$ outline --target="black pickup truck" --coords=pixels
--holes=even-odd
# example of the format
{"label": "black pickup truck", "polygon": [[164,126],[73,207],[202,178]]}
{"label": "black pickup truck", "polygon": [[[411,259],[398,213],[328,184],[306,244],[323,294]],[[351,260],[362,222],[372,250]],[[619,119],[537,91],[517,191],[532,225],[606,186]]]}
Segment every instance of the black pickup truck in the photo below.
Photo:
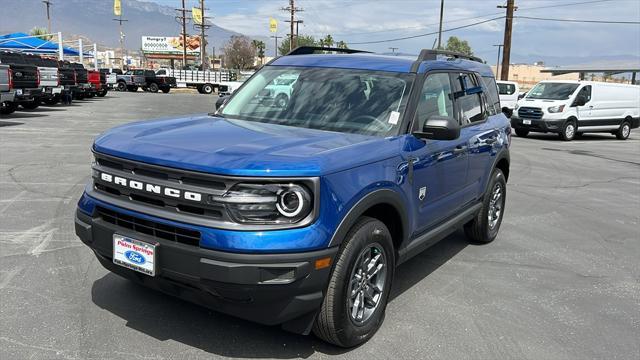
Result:
{"label": "black pickup truck", "polygon": [[164,93],[169,93],[171,88],[176,86],[176,81],[175,77],[169,76],[157,76],[153,70],[136,69],[130,71],[135,75],[140,75],[145,77],[145,84],[142,88],[146,91],[157,93],[159,89]]}
{"label": "black pickup truck", "polygon": [[11,78],[10,87],[15,90],[15,98],[12,106],[19,104],[26,109],[34,109],[39,106],[43,92],[40,87],[40,80],[38,68],[34,65],[24,64],[21,57],[16,57],[15,53],[9,52],[0,52],[0,63],[4,64],[9,66],[9,71]]}
{"label": "black pickup truck", "polygon": [[91,85],[88,80],[88,72],[82,64],[76,63],[69,63],[69,67],[75,71],[75,78],[77,87],[74,89],[73,94],[74,99],[83,99],[90,96],[90,93],[93,91]]}

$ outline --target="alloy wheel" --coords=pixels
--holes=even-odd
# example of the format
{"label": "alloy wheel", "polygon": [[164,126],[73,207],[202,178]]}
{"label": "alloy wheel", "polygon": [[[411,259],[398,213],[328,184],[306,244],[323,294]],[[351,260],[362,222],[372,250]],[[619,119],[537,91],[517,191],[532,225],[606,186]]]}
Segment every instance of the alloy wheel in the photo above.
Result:
{"label": "alloy wheel", "polygon": [[367,246],[356,259],[351,273],[349,286],[347,294],[347,309],[349,310],[350,318],[356,325],[361,325],[368,321],[379,306],[385,290],[386,281],[387,261],[385,252],[382,246],[378,242]]}

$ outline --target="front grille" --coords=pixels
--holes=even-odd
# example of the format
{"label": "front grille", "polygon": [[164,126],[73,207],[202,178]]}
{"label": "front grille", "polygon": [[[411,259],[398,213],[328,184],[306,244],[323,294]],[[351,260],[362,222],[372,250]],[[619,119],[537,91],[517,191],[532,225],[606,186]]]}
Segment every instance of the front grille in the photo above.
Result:
{"label": "front grille", "polygon": [[[214,200],[214,198],[222,195],[239,180],[225,177],[156,166],[104,155],[96,153],[93,178],[95,191],[131,203],[167,212],[167,216],[178,214],[212,220],[227,222],[231,221],[224,204]],[[136,189],[113,182],[105,181],[99,177],[101,172],[133,181],[138,181],[147,184],[160,187],[162,189],[156,193],[140,189]],[[179,190],[184,194],[188,192],[193,192],[201,195],[201,201],[195,201],[179,197],[166,196],[163,191],[167,188]]]}
{"label": "front grille", "polygon": [[530,107],[520,107],[518,111],[518,115],[520,118],[527,119],[532,119],[537,120],[542,118],[543,117],[543,113],[541,109],[540,108]]}
{"label": "front grille", "polygon": [[121,228],[132,230],[135,232],[188,245],[199,246],[201,235],[199,231],[190,230],[143,219],[133,216],[127,215],[100,207],[96,208],[97,217],[108,223],[112,224]]}

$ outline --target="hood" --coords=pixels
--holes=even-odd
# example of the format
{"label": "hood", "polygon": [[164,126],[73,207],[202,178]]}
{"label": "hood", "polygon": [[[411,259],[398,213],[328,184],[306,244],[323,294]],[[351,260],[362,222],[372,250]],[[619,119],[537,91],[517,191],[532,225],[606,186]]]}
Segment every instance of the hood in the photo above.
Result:
{"label": "hood", "polygon": [[531,107],[537,107],[546,109],[548,107],[565,104],[571,100],[569,99],[558,100],[546,99],[531,99],[526,97],[517,101],[518,106]]}
{"label": "hood", "polygon": [[218,174],[241,176],[318,176],[389,158],[399,153],[399,137],[387,138],[325,131],[239,120],[232,120],[206,115],[198,115],[183,118],[132,123],[111,129],[99,137],[94,144],[94,151],[114,156],[157,165]]}

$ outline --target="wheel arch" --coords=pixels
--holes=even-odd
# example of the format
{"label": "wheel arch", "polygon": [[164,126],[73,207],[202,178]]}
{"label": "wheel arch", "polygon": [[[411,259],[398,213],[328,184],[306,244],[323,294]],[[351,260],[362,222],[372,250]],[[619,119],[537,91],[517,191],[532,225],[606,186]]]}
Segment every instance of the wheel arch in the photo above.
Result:
{"label": "wheel arch", "polygon": [[360,199],[348,212],[340,222],[331,239],[328,247],[341,245],[348,232],[357,221],[357,220],[363,216],[371,217],[383,222],[390,232],[392,236],[395,251],[397,257],[397,250],[409,235],[409,222],[408,215],[405,210],[405,202],[399,193],[390,189],[379,189],[371,192]]}

